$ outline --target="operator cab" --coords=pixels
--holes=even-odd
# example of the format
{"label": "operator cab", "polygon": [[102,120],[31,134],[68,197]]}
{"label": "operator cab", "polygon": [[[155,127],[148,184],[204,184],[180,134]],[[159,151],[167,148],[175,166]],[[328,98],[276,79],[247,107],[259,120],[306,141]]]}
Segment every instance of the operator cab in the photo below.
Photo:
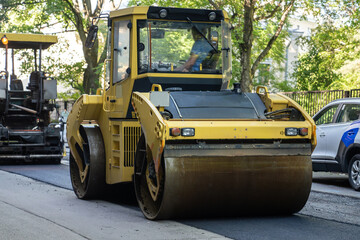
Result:
{"label": "operator cab", "polygon": [[[135,118],[134,111],[130,102],[132,92],[149,92],[154,84],[160,85],[164,91],[220,91],[228,88],[231,76],[231,40],[229,19],[225,11],[217,10],[202,10],[156,7],[152,6],[148,7],[137,6],[111,12],[108,17],[107,60],[105,61],[106,73],[103,90],[104,109],[115,109],[110,114],[112,118]],[[94,44],[97,36],[97,26],[93,25],[89,31],[87,42],[89,48]]]}
{"label": "operator cab", "polygon": [[111,85],[118,84],[131,78],[135,80],[133,91],[150,91],[152,84],[161,84],[164,89],[173,88],[196,91],[200,90],[207,91],[216,91],[227,88],[231,75],[231,63],[230,26],[226,13],[219,10],[198,10],[156,7],[135,7],[111,12],[109,20],[109,34],[114,37],[108,39],[108,59],[112,60],[108,62],[107,71],[111,73],[106,78]]}

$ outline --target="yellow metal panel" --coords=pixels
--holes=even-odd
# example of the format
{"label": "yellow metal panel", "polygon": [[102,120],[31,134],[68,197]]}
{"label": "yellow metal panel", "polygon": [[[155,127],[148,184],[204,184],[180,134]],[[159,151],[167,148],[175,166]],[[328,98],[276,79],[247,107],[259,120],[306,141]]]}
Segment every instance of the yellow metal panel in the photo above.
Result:
{"label": "yellow metal panel", "polygon": [[84,120],[98,120],[101,114],[102,108],[102,97],[95,95],[82,95],[74,104],[70,113],[67,120],[67,136],[69,147],[73,155],[73,156],[79,167],[79,171],[83,173],[87,171],[83,165],[80,156],[79,156],[75,147],[76,143],[82,148],[83,141],[80,135],[79,130],[80,126]]}
{"label": "yellow metal panel", "polygon": [[229,17],[227,12],[223,10],[222,13],[223,11],[224,18],[227,23],[229,21]]}
{"label": "yellow metal panel", "polygon": [[[166,127],[166,140],[195,139],[235,139],[311,139],[313,129],[309,121],[261,121],[227,120],[226,121],[220,120],[197,120],[195,119],[186,121],[176,120],[165,121]],[[195,137],[181,137],[183,136],[174,137],[170,136],[169,131],[172,127],[185,128],[195,128]],[[285,136],[285,127],[304,128],[308,128],[308,136]]]}
{"label": "yellow metal panel", "polygon": [[154,163],[155,163],[155,169],[157,173],[158,171],[161,161],[161,157],[165,144],[165,126],[164,121],[161,115],[154,105],[150,101],[147,96],[142,94],[138,92],[134,92],[132,97],[132,101],[134,109],[138,116],[138,119],[143,129],[146,141],[151,151]]}
{"label": "yellow metal panel", "polygon": [[107,135],[110,140],[111,138],[110,145],[105,145],[105,148],[109,148],[108,166],[109,166],[107,177],[107,184],[113,184],[123,182],[131,182],[134,169],[134,161],[137,143],[141,133],[141,129],[140,124],[136,121],[111,121],[110,128],[111,136]]}
{"label": "yellow metal panel", "polygon": [[146,15],[148,11],[149,7],[147,6],[133,6],[135,7],[126,8],[110,12],[110,18],[121,17],[121,16],[138,15]]}
{"label": "yellow metal panel", "polygon": [[309,121],[312,125],[313,126],[312,133],[312,142],[313,146],[316,146],[317,142],[316,133],[316,126],[314,121],[312,117],[296,102],[292,99],[284,95],[280,94],[279,96],[280,96],[288,101],[289,101],[289,105],[298,109],[301,110],[302,113],[305,118],[305,120]]}
{"label": "yellow metal panel", "polygon": [[138,140],[139,140],[141,133],[141,127],[138,121],[124,121],[122,124],[122,130],[123,132],[122,137],[123,141],[122,148],[122,158],[122,172],[123,178],[122,176],[121,182],[132,181],[132,177],[134,170],[134,166],[135,154]]}
{"label": "yellow metal panel", "polygon": [[[46,49],[47,48],[51,45],[57,43],[58,41],[57,37],[52,35],[34,34],[12,33],[0,33],[0,38],[1,38],[6,35],[6,38],[7,36],[9,42],[8,47],[10,48],[21,49],[34,48],[38,49],[40,48],[40,44],[42,45],[42,49]],[[0,46],[1,48],[5,48],[5,44],[4,46],[0,40]]]}

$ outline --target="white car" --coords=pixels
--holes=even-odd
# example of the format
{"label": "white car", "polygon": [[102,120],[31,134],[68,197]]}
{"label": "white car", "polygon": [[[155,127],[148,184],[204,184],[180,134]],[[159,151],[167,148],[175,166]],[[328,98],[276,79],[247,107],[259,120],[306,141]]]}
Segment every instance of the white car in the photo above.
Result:
{"label": "white car", "polygon": [[351,185],[355,190],[360,191],[360,134],[358,134],[360,126],[360,98],[347,98],[336,100],[328,104],[316,114],[313,117],[316,124],[317,130],[316,134],[317,138],[317,145],[312,154],[313,171],[343,172],[348,174],[349,181]]}

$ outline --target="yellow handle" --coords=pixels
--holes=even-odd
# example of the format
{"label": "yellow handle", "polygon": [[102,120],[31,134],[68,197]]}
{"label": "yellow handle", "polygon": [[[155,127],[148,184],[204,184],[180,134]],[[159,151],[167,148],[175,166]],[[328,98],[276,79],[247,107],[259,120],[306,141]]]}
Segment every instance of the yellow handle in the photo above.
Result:
{"label": "yellow handle", "polygon": [[104,89],[100,88],[97,88],[96,93],[96,95],[101,95],[102,94],[102,90]]}
{"label": "yellow handle", "polygon": [[264,94],[268,97],[269,94],[268,91],[267,87],[263,86],[257,86],[256,89],[256,93],[259,94],[260,94],[260,90],[263,89],[264,90]]}
{"label": "yellow handle", "polygon": [[153,84],[151,90],[151,91],[155,91],[155,88],[158,88],[158,92],[159,90],[161,93],[162,89],[162,88],[160,84]]}

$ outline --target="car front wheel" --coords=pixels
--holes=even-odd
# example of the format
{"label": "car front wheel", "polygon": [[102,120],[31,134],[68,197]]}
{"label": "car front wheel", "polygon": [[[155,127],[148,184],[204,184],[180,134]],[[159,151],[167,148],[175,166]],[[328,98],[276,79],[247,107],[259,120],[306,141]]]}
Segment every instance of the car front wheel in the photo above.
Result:
{"label": "car front wheel", "polygon": [[356,191],[360,191],[360,154],[356,154],[358,155],[353,156],[350,162],[348,171],[348,175],[350,184]]}

